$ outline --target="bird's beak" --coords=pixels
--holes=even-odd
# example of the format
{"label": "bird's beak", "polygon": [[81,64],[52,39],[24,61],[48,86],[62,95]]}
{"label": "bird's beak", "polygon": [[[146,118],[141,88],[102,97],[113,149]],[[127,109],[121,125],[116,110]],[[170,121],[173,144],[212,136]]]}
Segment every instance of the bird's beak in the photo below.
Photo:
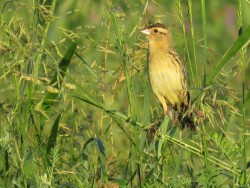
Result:
{"label": "bird's beak", "polygon": [[141,30],[140,31],[140,32],[146,35],[150,35],[150,33],[149,29],[143,29]]}

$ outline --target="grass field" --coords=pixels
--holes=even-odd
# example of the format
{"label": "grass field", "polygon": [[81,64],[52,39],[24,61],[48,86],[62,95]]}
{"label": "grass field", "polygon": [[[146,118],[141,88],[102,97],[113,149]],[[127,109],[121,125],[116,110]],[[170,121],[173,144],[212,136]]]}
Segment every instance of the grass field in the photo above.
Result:
{"label": "grass field", "polygon": [[[138,0],[106,0],[59,0],[0,0],[0,7],[0,187],[104,187],[108,188],[127,187],[250,187],[250,70],[249,66],[250,58],[250,0],[199,1],[163,0],[156,1]],[[191,110],[198,109],[206,115],[205,119],[197,118],[198,124],[197,134],[185,128],[180,137],[180,130],[165,117],[160,127],[154,134],[148,131],[162,114],[162,109],[152,93],[147,74],[147,39],[138,32],[148,23],[163,22],[171,31],[175,47],[187,70],[188,74],[192,104]]]}

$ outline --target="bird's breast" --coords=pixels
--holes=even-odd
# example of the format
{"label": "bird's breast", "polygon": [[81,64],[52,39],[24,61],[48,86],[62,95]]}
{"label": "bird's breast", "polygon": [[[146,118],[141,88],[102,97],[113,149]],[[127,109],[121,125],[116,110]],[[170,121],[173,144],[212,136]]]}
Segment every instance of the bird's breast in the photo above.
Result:
{"label": "bird's breast", "polygon": [[154,56],[150,55],[149,60],[149,68],[148,66],[149,76],[152,88],[157,98],[162,97],[164,97],[169,104],[174,105],[179,103],[180,102],[180,94],[185,88],[185,84],[183,84],[183,79],[184,74],[183,73],[180,65],[179,62],[175,62],[175,59],[168,54],[158,54]]}

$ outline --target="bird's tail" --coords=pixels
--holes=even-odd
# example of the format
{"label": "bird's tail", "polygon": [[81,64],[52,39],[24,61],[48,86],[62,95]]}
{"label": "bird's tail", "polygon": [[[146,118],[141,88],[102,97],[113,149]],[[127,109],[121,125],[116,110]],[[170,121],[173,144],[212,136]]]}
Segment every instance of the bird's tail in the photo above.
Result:
{"label": "bird's tail", "polygon": [[183,128],[187,127],[192,131],[196,132],[196,122],[195,124],[193,113],[189,113],[191,114],[186,114],[182,115],[184,114],[179,114],[178,118],[180,122],[181,126],[181,129],[185,129]]}

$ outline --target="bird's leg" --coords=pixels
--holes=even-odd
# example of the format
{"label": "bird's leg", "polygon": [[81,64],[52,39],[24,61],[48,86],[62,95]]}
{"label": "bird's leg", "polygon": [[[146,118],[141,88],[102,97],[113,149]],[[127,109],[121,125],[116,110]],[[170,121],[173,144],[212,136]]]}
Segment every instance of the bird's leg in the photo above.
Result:
{"label": "bird's leg", "polygon": [[152,126],[148,131],[148,137],[152,137],[152,136],[158,129],[161,123],[165,116],[166,113],[167,115],[168,107],[165,102],[165,99],[162,97],[158,97],[159,102],[161,103],[163,107],[164,113],[162,113],[162,114],[157,120],[155,123],[154,122]]}
{"label": "bird's leg", "polygon": [[149,128],[147,133],[149,138],[152,138],[154,134],[155,134],[159,127],[165,115],[164,112],[157,120],[157,121],[153,123],[153,125]]}
{"label": "bird's leg", "polygon": [[169,109],[167,105],[166,104],[165,98],[160,96],[157,96],[157,98],[161,104],[163,108],[163,113],[159,118],[156,123],[158,124],[158,127],[160,123],[164,118],[165,114],[168,114]]}
{"label": "bird's leg", "polygon": [[166,103],[165,98],[161,97],[163,98],[159,98],[158,96],[158,99],[162,105],[164,111],[164,115],[167,114],[169,118],[172,122],[174,125],[178,122],[178,117],[177,119],[176,113],[170,105],[169,107]]}
{"label": "bird's leg", "polygon": [[175,111],[170,107],[169,106],[167,113],[168,116],[174,125],[178,122],[178,119]]}
{"label": "bird's leg", "polygon": [[162,114],[156,121],[153,126],[153,127],[158,128],[159,127],[161,123],[164,118],[165,114]]}
{"label": "bird's leg", "polygon": [[155,121],[157,122],[154,122],[152,126],[147,130],[148,137],[151,138],[152,138],[154,134],[155,134],[159,127],[162,121],[162,119],[163,119],[165,114],[164,113]]}
{"label": "bird's leg", "polygon": [[184,129],[179,129],[179,138],[180,142],[182,142],[183,130]]}

